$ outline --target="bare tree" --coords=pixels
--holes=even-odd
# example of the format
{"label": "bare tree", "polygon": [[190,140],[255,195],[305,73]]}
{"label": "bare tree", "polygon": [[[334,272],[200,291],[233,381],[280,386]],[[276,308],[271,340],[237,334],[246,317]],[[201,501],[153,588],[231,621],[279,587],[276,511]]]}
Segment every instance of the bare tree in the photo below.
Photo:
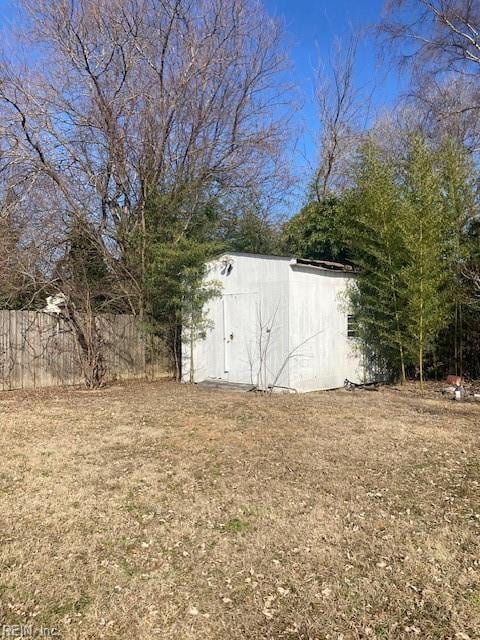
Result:
{"label": "bare tree", "polygon": [[0,190],[0,308],[7,309],[18,309],[24,305],[33,304],[37,293],[41,295],[44,278],[38,249],[41,242],[41,233],[35,233],[35,226],[29,218],[27,211],[20,205],[26,199],[25,186],[7,180]]}
{"label": "bare tree", "polygon": [[480,108],[480,5],[477,0],[388,0],[385,17],[380,26],[380,31],[390,52],[392,43],[401,66],[408,66],[412,72],[412,85],[408,96],[416,105],[427,133],[438,138],[446,131],[473,152],[477,152],[480,142],[479,114]]}
{"label": "bare tree", "polygon": [[[268,17],[256,0],[98,0],[21,0],[22,12],[17,21],[17,45],[1,52],[0,77],[0,191],[14,181],[17,208],[29,216],[28,238],[35,246],[43,275],[58,288],[68,286],[78,311],[89,306],[81,278],[63,281],[55,267],[68,250],[70,230],[77,224],[88,230],[87,241],[101,254],[114,287],[109,294],[109,305],[118,304],[142,318],[145,312],[145,282],[147,251],[146,204],[151,194],[159,194],[166,209],[179,220],[172,243],[189,233],[205,204],[233,201],[244,192],[273,193],[280,191],[287,163],[283,162],[283,146],[287,134],[286,89],[279,79],[286,62],[279,25]],[[29,277],[38,268],[29,267]]]}
{"label": "bare tree", "polygon": [[[25,23],[20,35],[36,52],[36,59],[14,60],[4,52],[3,76],[0,81],[1,119],[6,141],[0,169],[12,168],[34,181],[41,175],[50,183],[53,194],[51,206],[64,217],[88,218],[97,228],[107,251],[116,257],[125,251],[125,239],[134,227],[142,228],[145,199],[153,189],[170,198],[177,208],[188,208],[184,223],[188,227],[200,202],[237,190],[271,184],[278,178],[281,142],[286,134],[279,112],[284,97],[277,77],[284,64],[279,27],[263,13],[258,2],[205,0],[193,3],[189,0],[23,0]],[[142,298],[141,274],[128,273],[132,288]]]}
{"label": "bare tree", "polygon": [[[408,113],[412,129],[419,130],[436,145],[448,139],[456,141],[475,156],[480,150],[480,3],[476,0],[389,0],[386,5],[386,13],[379,29],[389,50],[393,43],[396,56],[402,67],[406,67],[412,72],[410,89],[396,112]],[[470,279],[473,287],[478,283],[474,271],[464,271],[463,275]]]}
{"label": "bare tree", "polygon": [[453,76],[445,81],[440,81],[433,75],[424,78],[422,82],[415,85],[409,102],[415,106],[426,135],[435,140],[440,140],[447,135],[461,144],[471,153],[476,155],[480,150],[480,121],[478,117],[480,105],[480,83],[473,82],[471,78],[461,75]]}
{"label": "bare tree", "polygon": [[400,55],[402,62],[411,63],[418,68],[426,68],[435,74],[456,73],[477,75],[480,71],[480,6],[477,0],[388,0],[386,7],[386,16],[380,28],[390,42],[400,43],[403,49]]}
{"label": "bare tree", "polygon": [[345,184],[348,173],[348,159],[358,139],[362,119],[366,111],[366,106],[354,82],[354,68],[359,38],[353,34],[345,46],[337,41],[328,66],[318,69],[315,92],[321,129],[319,144],[320,148],[319,164],[314,176],[314,194],[320,202],[329,194]]}

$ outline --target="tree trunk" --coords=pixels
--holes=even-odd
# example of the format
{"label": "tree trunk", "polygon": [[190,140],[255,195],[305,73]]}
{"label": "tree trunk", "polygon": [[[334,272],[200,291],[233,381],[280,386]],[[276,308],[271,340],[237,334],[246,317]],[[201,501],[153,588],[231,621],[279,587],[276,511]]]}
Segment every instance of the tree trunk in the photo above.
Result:
{"label": "tree trunk", "polygon": [[420,340],[419,351],[419,372],[420,384],[420,388],[423,389],[424,378],[423,367],[423,345],[421,341]]}
{"label": "tree trunk", "polygon": [[191,318],[190,337],[190,363],[189,380],[192,385],[194,382],[194,320],[193,313]]}
{"label": "tree trunk", "polygon": [[459,304],[459,374],[462,378],[464,373],[463,358],[463,315],[462,306],[463,305]]}

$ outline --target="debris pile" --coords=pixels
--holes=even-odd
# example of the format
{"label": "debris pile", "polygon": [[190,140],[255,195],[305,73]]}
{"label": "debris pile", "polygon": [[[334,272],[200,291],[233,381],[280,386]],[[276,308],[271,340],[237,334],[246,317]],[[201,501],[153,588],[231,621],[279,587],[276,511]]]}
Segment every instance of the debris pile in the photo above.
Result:
{"label": "debris pile", "polygon": [[363,389],[373,391],[377,391],[379,387],[383,383],[376,381],[364,383],[356,383],[349,380],[345,378],[344,384],[344,388],[350,391],[353,391],[357,389]]}
{"label": "debris pile", "polygon": [[448,375],[446,381],[448,386],[444,387],[442,390],[442,395],[447,398],[457,401],[461,401],[465,400],[470,401],[476,401],[480,402],[480,392],[473,383],[466,383],[464,379],[460,376],[454,375]]}

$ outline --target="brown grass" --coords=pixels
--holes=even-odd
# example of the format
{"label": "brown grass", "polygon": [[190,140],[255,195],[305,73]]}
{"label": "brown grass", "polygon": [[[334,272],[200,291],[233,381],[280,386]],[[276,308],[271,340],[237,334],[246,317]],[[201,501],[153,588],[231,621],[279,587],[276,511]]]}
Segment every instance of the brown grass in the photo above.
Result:
{"label": "brown grass", "polygon": [[57,628],[61,638],[269,639],[432,638],[480,638],[480,472],[479,454],[480,406],[447,401],[432,391],[420,396],[411,386],[401,391],[339,392],[266,397],[164,384],[133,384],[97,392],[4,393],[0,397],[0,434],[3,454],[0,470],[0,623]]}

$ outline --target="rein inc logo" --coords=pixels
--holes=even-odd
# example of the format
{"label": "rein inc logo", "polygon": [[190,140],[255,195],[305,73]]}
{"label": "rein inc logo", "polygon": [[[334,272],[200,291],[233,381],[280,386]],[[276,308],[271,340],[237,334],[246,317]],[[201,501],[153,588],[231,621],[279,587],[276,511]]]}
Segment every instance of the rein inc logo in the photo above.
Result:
{"label": "rein inc logo", "polygon": [[32,625],[14,624],[2,624],[0,627],[0,638],[60,638],[60,632],[55,628],[51,628],[40,626],[36,627]]}

